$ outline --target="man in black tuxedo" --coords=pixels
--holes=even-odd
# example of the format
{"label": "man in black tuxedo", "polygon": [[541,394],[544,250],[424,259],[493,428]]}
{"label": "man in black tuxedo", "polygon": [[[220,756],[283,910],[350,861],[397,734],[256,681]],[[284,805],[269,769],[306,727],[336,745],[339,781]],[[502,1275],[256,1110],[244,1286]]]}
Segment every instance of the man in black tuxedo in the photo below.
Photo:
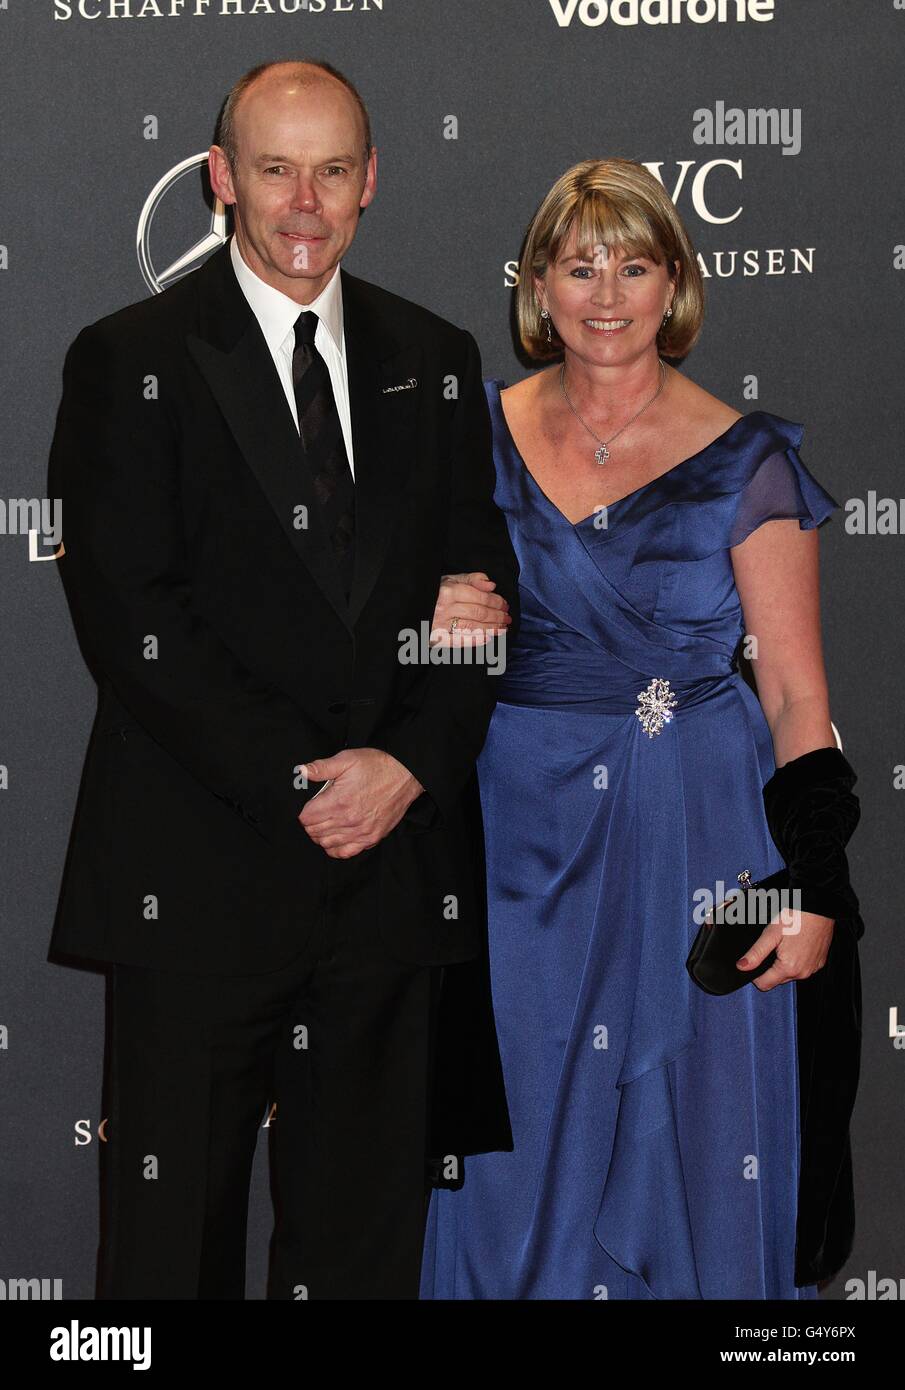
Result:
{"label": "man in black tuxedo", "polygon": [[491,660],[405,663],[401,637],[432,617],[442,573],[492,573],[500,589],[467,619],[515,626],[517,563],[493,496],[494,470],[478,349],[470,333],[339,268],[377,181],[368,115],[352,85],[329,64],[285,63],[253,70],[230,93],[209,163],[213,191],[235,211],[235,236],[202,267],[161,294],[84,328],[69,351],[51,461],[52,494],[63,498],[64,552],[59,565],[78,633],[100,689],[51,951],[112,963],[107,1079],[109,1127],[103,1186],[100,1298],[243,1298],[248,1187],[258,1128],[275,1097],[276,1224],[270,1290],[272,1298],[417,1298],[427,1158],[512,1147],[486,979],[482,830],[474,767],[497,695]]}

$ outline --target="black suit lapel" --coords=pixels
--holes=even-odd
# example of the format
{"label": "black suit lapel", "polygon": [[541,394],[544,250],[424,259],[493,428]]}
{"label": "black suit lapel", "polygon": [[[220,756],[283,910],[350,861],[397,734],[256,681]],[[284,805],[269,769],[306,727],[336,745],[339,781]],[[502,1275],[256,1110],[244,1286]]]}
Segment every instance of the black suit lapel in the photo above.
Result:
{"label": "black suit lapel", "polygon": [[264,337],[232,270],[228,243],[199,270],[199,331],[187,334],[187,347],[205,378],[237,442],[297,555],[305,564],[344,624],[351,629],[371,592],[385,558],[393,531],[396,495],[404,485],[414,457],[420,381],[415,389],[385,393],[383,388],[419,378],[420,348],[399,342],[375,307],[368,284],[342,271],[344,330],[350,394],[355,478],[356,534],[354,571],[350,602],[346,604],[339,568],[323,525],[308,468],[304,466],[299,438]]}
{"label": "black suit lapel", "polygon": [[[350,624],[354,624],[374,587],[394,533],[397,497],[407,481],[416,451],[416,427],[421,394],[421,348],[415,343],[400,341],[387,320],[378,311],[370,285],[341,269],[345,344],[349,382],[355,475],[356,536],[354,569],[349,608]],[[387,390],[399,386],[409,387],[410,382],[417,383],[409,389]]]}
{"label": "black suit lapel", "polygon": [[294,551],[305,564],[344,623],[349,617],[339,572],[321,518],[309,471],[304,466],[299,438],[264,336],[232,270],[228,242],[199,272],[200,309],[198,334],[188,334],[187,347],[203,374],[247,462],[254,473]]}

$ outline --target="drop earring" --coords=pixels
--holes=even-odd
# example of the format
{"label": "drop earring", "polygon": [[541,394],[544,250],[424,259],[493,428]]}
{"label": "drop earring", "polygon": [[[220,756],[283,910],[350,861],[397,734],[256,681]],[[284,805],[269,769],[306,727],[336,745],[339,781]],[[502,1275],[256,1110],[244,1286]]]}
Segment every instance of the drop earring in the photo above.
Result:
{"label": "drop earring", "polygon": [[546,308],[541,309],[541,317],[546,323],[546,340],[548,345],[552,344],[552,338],[550,316]]}

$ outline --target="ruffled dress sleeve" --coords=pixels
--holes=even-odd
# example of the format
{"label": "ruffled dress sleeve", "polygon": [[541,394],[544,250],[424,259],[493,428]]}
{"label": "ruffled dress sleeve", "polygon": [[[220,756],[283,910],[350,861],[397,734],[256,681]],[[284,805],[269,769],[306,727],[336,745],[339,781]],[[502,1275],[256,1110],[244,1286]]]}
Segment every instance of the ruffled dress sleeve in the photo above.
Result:
{"label": "ruffled dress sleeve", "polygon": [[804,429],[782,421],[785,428],[786,447],[782,448],[782,439],[777,437],[777,447],[763,456],[745,485],[738,493],[730,528],[728,547],[738,545],[766,521],[777,519],[798,519],[801,529],[812,529],[820,525],[839,504],[816,480],[802,461],[797,448]]}

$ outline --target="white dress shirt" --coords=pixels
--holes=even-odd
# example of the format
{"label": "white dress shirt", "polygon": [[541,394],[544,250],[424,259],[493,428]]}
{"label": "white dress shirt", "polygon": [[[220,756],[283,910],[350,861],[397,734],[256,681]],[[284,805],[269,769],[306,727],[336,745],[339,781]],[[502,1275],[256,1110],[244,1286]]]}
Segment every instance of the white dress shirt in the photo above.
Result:
{"label": "white dress shirt", "polygon": [[301,312],[311,311],[319,315],[314,344],[325,361],[330,377],[350,467],[354,480],[354,468],[347,368],[345,349],[340,268],[338,263],[329,282],[315,299],[303,306],[262,280],[244,261],[233,234],[230,244],[231,261],[239,284],[260,326],[273,360],[295,424],[298,431],[297,408],[292,377],[292,361],[295,347],[294,324]]}

